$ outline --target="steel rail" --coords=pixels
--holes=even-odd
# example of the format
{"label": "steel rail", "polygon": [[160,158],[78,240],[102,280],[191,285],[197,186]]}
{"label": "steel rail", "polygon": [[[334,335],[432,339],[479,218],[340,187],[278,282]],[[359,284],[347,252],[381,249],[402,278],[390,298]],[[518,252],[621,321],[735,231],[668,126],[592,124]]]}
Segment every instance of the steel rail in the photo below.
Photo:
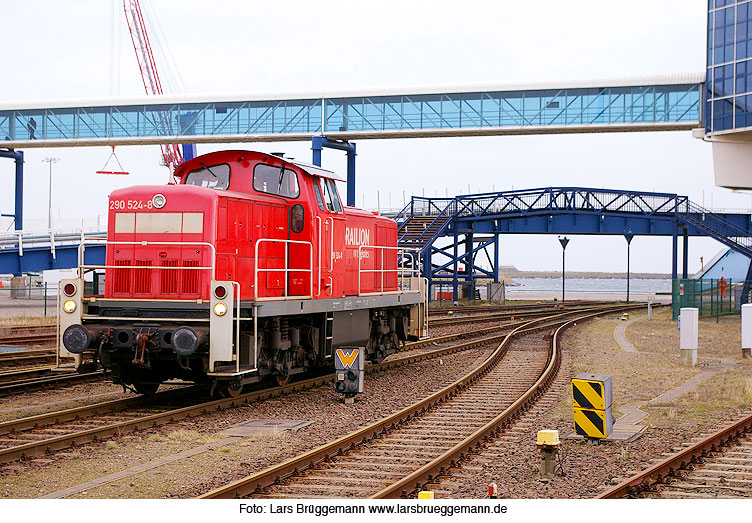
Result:
{"label": "steel rail", "polygon": [[0,396],[16,393],[22,391],[30,391],[36,389],[63,384],[88,381],[90,380],[103,378],[104,374],[101,370],[96,372],[80,374],[73,372],[72,373],[58,376],[50,376],[11,382],[6,384],[0,384]]}
{"label": "steel rail", "polygon": [[752,431],[752,414],[741,419],[701,440],[685,449],[680,451],[617,485],[599,494],[596,499],[614,499],[626,497],[633,497],[657,483],[661,483],[667,477],[673,475],[680,469],[692,464],[705,457],[711,452],[715,451],[737,438]]}
{"label": "steel rail", "polygon": [[[203,494],[199,498],[205,499],[242,497],[259,492],[264,488],[279,482],[284,478],[298,473],[304,470],[315,468],[318,463],[329,461],[332,457],[348,451],[356,446],[374,439],[384,432],[414,417],[453,396],[490,370],[506,351],[507,346],[516,334],[532,330],[539,330],[547,327],[546,322],[573,314],[571,310],[562,313],[526,322],[503,336],[503,340],[490,356],[478,367],[451,384],[423,399],[395,413],[347,435],[269,468]],[[607,312],[613,308],[592,313],[593,316]],[[623,307],[635,308],[640,305]]]}
{"label": "steel rail", "polygon": [[[433,482],[436,476],[444,474],[449,467],[455,467],[478,449],[485,442],[499,435],[501,431],[509,425],[523,412],[545,392],[559,369],[561,358],[558,342],[559,334],[575,322],[590,319],[604,312],[596,312],[572,319],[557,328],[550,342],[546,367],[533,385],[511,405],[492,420],[488,422],[456,445],[409,475],[376,493],[371,498],[378,499],[400,497],[404,498],[420,489],[427,483]],[[525,332],[529,329],[523,329],[515,333]]]}
{"label": "steel rail", "polygon": [[11,352],[0,352],[0,362],[30,359],[49,356],[50,355],[55,356],[55,349],[33,349],[31,350],[23,350]]}
{"label": "steel rail", "polygon": [[[81,444],[114,435],[163,424],[193,416],[240,405],[252,401],[269,398],[316,387],[330,383],[334,376],[328,373],[323,376],[311,378],[283,386],[269,388],[242,394],[234,398],[223,398],[111,424],[3,449],[0,449],[0,463],[8,462],[45,452],[67,448],[75,444]],[[99,414],[122,411],[131,407],[154,405],[168,394],[182,395],[194,387],[187,387],[183,389],[162,392],[152,396],[142,396],[99,403],[0,423],[0,435],[49,426],[62,422],[88,418]],[[446,355],[503,338],[507,334],[501,334],[490,337],[474,339],[453,346],[417,354],[409,355],[379,364],[373,364],[366,367],[367,372],[382,371],[403,365]]]}
{"label": "steel rail", "polygon": [[0,337],[0,345],[32,345],[36,344],[38,345],[55,342],[56,337],[54,333],[49,334],[33,334],[17,336],[4,337]]}
{"label": "steel rail", "polygon": [[14,382],[22,379],[26,379],[37,376],[47,375],[59,368],[55,366],[42,366],[40,367],[29,367],[21,369],[8,371],[0,371],[0,384],[5,384]]}
{"label": "steel rail", "polygon": [[[430,326],[436,326],[453,325],[481,321],[485,321],[515,317],[525,317],[530,318],[558,312],[560,313],[585,311],[603,308],[595,306],[583,306],[585,307],[566,308],[555,310],[546,309],[506,312],[493,312],[485,314],[473,314],[461,316],[442,317],[438,318],[430,319]],[[603,307],[614,307],[614,305],[607,305]]]}
{"label": "steel rail", "polygon": [[[549,301],[547,302],[520,304],[490,305],[485,306],[481,305],[475,306],[471,305],[467,305],[447,307],[431,307],[428,311],[434,315],[451,312],[454,314],[492,312],[516,311],[542,309],[548,308],[553,310],[562,302]],[[604,302],[588,301],[573,301],[564,302],[564,307],[580,307],[587,306],[604,305]]]}

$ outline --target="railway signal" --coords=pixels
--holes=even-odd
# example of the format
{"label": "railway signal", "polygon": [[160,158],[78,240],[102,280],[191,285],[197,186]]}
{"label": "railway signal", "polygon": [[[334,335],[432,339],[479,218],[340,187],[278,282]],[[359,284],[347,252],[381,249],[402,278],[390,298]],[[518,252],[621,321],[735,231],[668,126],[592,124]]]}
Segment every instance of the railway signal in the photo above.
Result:
{"label": "railway signal", "polygon": [[364,366],[363,349],[356,347],[336,349],[335,366],[335,390],[346,396],[346,402],[352,402],[354,394],[363,393],[363,375]]}

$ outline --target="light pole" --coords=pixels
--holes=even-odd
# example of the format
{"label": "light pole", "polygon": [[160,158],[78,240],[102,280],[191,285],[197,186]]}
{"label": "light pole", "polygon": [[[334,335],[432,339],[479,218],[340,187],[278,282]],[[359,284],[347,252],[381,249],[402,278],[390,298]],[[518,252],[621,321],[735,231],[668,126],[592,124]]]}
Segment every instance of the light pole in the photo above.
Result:
{"label": "light pole", "polygon": [[48,229],[51,230],[52,214],[51,202],[52,194],[52,164],[58,162],[59,158],[48,157],[41,161],[49,163],[49,191],[48,208],[49,206],[48,213]]}
{"label": "light pole", "polygon": [[559,241],[562,247],[562,304],[565,300],[565,251],[566,247],[570,240],[565,237],[558,237]]}
{"label": "light pole", "polygon": [[630,301],[630,248],[631,242],[634,236],[634,234],[630,232],[623,234],[627,242],[627,289],[626,302],[629,303]]}

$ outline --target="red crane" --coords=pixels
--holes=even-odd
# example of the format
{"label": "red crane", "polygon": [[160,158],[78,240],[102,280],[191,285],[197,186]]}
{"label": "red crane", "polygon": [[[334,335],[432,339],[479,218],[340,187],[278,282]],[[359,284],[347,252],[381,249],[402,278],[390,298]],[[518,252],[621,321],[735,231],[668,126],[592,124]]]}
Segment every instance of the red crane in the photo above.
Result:
{"label": "red crane", "polygon": [[[145,91],[147,95],[160,95],[164,94],[143,16],[139,0],[123,0],[124,10],[137,60],[139,65]],[[182,163],[183,159],[179,146],[175,144],[160,144],[164,163],[169,168],[171,173]],[[173,135],[172,126],[168,113],[164,112],[155,112],[155,124],[162,135],[168,136]]]}

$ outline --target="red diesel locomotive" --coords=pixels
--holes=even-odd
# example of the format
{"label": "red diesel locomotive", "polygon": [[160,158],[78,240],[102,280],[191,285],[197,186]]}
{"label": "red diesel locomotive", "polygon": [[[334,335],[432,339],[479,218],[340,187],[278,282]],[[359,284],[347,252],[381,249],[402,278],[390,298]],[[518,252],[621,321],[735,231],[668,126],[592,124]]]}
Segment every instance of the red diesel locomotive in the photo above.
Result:
{"label": "red diesel locomotive", "polygon": [[[273,375],[283,385],[291,375],[315,367],[331,365],[336,347],[362,346],[369,360],[376,361],[397,350],[406,339],[423,336],[426,326],[426,289],[419,275],[417,254],[397,247],[397,223],[367,211],[342,206],[332,172],[271,154],[233,150],[207,154],[183,163],[174,174],[178,183],[164,186],[136,186],[114,191],[110,196],[105,266],[84,265],[85,246],[105,240],[86,240],[79,249],[79,277],[60,281],[60,354],[74,357],[79,370],[98,363],[110,371],[115,381],[143,393],[154,392],[164,380],[175,379],[207,384],[237,394],[243,385]],[[84,274],[94,273],[94,292],[84,294]],[[104,272],[104,291],[99,293],[97,271]]]}

